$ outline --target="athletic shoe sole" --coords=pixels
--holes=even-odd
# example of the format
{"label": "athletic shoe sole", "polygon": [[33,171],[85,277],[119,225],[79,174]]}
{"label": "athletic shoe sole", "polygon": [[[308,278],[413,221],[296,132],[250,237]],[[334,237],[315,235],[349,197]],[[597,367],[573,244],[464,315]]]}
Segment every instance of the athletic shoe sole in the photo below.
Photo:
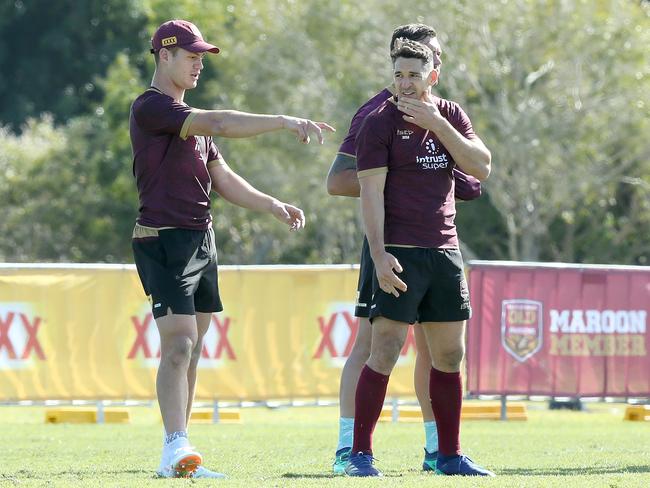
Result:
{"label": "athletic shoe sole", "polygon": [[197,453],[183,455],[180,459],[172,462],[172,469],[176,477],[190,477],[202,463],[202,457]]}

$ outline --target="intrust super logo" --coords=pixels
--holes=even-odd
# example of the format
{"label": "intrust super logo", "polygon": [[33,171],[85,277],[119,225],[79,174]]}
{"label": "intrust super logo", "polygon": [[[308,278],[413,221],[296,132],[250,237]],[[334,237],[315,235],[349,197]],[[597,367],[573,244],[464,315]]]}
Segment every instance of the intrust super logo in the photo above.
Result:
{"label": "intrust super logo", "polygon": [[[160,337],[153,317],[147,304],[139,315],[131,316],[131,326],[135,333],[135,337],[128,351],[127,359],[139,361],[146,367],[158,367],[160,354]],[[204,337],[199,368],[210,368],[217,367],[226,360],[237,361],[237,355],[230,339],[230,333],[233,322],[231,318],[220,314],[212,314],[212,319],[208,330]]]}
{"label": "intrust super logo", "polygon": [[[314,353],[312,357],[315,360],[329,360],[333,367],[343,367],[347,358],[351,352],[359,331],[359,318],[354,316],[354,303],[348,302],[331,303],[326,314],[315,318],[319,333],[319,339]],[[406,361],[411,349],[415,350],[415,342],[412,327],[409,327],[408,335],[401,352],[398,363]]]}
{"label": "intrust super logo", "polygon": [[421,165],[421,169],[430,170],[438,170],[447,168],[449,161],[446,153],[440,151],[434,140],[430,138],[426,141],[425,145],[428,155],[422,156],[416,156],[416,162]]}
{"label": "intrust super logo", "polygon": [[0,369],[19,369],[29,367],[33,360],[46,360],[45,352],[39,341],[38,334],[44,322],[42,318],[37,316],[31,304],[23,302],[6,302],[0,304]]}

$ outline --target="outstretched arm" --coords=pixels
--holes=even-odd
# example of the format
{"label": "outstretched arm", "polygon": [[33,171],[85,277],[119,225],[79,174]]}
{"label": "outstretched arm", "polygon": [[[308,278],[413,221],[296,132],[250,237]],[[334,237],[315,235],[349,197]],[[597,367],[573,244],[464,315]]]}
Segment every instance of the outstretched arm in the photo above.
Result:
{"label": "outstretched arm", "polygon": [[214,164],[209,167],[212,183],[212,189],[227,201],[241,207],[259,211],[271,213],[275,218],[289,226],[291,230],[299,230],[305,226],[305,219],[303,211],[296,207],[280,201],[275,198],[256,189],[243,178],[230,169],[224,161],[222,164]]}
{"label": "outstretched arm", "polygon": [[315,134],[322,145],[324,131],[335,132],[334,128],[323,122],[316,122],[306,119],[283,115],[271,115],[255,114],[230,110],[199,110],[195,109],[189,117],[193,117],[188,128],[188,135],[196,135],[219,136],[233,138],[249,137],[269,132],[285,129],[295,134],[302,143],[309,143],[311,134]]}

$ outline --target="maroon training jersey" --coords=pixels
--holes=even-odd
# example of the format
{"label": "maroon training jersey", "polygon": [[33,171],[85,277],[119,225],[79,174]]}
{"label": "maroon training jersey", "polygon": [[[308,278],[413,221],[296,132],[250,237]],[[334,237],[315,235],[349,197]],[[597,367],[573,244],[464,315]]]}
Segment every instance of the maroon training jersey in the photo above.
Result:
{"label": "maroon training jersey", "polygon": [[[356,141],[357,135],[362,124],[367,115],[378,107],[393,95],[389,88],[385,88],[370,99],[358,109],[351,121],[349,130],[338,152],[352,157],[356,157]],[[466,201],[475,199],[481,196],[481,185],[479,180],[472,176],[465,174],[458,168],[454,168],[453,175],[455,182],[455,196],[460,199]]]}
{"label": "maroon training jersey", "polygon": [[[432,248],[458,248],[458,241],[455,224],[454,178],[452,173],[455,163],[452,157],[434,133],[403,120],[403,115],[391,98],[367,116],[357,136],[357,164],[359,177],[387,172],[384,194],[385,215],[384,232],[385,244],[404,245]],[[440,112],[461,135],[468,138],[474,134],[470,120],[458,104],[438,97],[432,97]]]}
{"label": "maroon training jersey", "polygon": [[151,87],[137,98],[131,107],[130,120],[130,135],[134,158],[133,170],[138,190],[140,205],[137,223],[149,227],[172,227],[201,230],[209,229],[211,225],[210,202],[211,179],[207,167],[210,162],[223,160],[211,137],[186,135],[195,113],[192,108]]}

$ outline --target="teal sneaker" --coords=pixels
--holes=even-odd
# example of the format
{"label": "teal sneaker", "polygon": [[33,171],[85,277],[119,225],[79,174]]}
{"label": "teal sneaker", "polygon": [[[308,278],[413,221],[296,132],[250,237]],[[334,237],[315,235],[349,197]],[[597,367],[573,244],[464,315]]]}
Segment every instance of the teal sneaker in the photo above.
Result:
{"label": "teal sneaker", "polygon": [[456,455],[454,456],[440,456],[437,460],[437,464],[436,473],[446,475],[475,476],[495,477],[495,474],[489,470],[475,463],[468,457],[464,455]]}
{"label": "teal sneaker", "polygon": [[350,456],[351,451],[351,447],[345,447],[336,451],[335,458],[334,462],[332,466],[332,470],[335,475],[345,475],[345,469],[348,463]]}
{"label": "teal sneaker", "polygon": [[438,455],[438,451],[428,452],[425,447],[424,450],[425,454],[422,466],[423,471],[434,472],[436,471],[436,464]]}

